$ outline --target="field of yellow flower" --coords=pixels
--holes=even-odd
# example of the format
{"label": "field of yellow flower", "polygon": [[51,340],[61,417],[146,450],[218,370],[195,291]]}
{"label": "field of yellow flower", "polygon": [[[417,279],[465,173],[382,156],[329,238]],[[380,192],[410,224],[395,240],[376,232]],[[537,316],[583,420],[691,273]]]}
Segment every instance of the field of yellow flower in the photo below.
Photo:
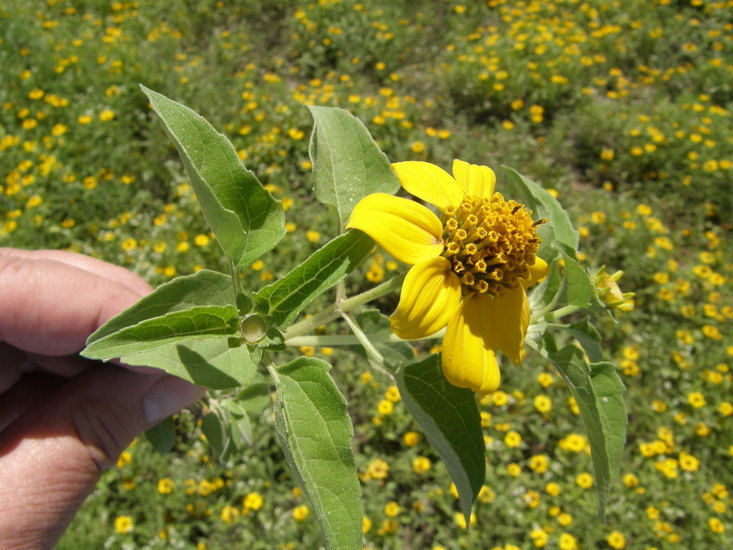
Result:
{"label": "field of yellow flower", "polygon": [[[359,117],[392,161],[424,160],[449,168],[454,157],[496,168],[509,164],[549,189],[569,211],[582,236],[582,260],[589,266],[624,270],[621,289],[635,292],[635,307],[598,327],[627,387],[628,445],[604,524],[596,518],[592,466],[577,407],[554,370],[537,357],[503,368],[501,389],[479,400],[489,463],[487,477],[468,526],[443,465],[402,405],[398,390],[367,370],[354,354],[328,348],[301,348],[302,355],[331,356],[335,378],[351,407],[364,507],[364,546],[373,549],[523,548],[712,549],[733,547],[733,376],[733,255],[731,248],[733,205],[733,2],[705,0],[494,0],[464,3],[354,0],[195,1],[10,0],[0,6],[0,246],[72,249],[128,267],[155,285],[204,266],[224,272],[221,254],[202,217],[182,167],[137,84],[142,83],[192,107],[232,140],[240,157],[285,207],[288,236],[266,260],[253,262],[243,284],[256,288],[275,278],[336,234],[336,223],[312,197],[308,139],[312,122],[304,103],[341,106]],[[218,465],[202,437],[197,410],[176,416],[177,438],[172,454],[158,455],[142,437],[123,453],[71,526],[58,548],[317,548],[321,542],[317,524],[273,437],[269,389],[262,383],[249,389],[254,438],[241,460]],[[376,251],[361,268],[361,287],[368,288],[399,267],[393,258]],[[378,303],[385,313],[395,309],[396,297]]]}

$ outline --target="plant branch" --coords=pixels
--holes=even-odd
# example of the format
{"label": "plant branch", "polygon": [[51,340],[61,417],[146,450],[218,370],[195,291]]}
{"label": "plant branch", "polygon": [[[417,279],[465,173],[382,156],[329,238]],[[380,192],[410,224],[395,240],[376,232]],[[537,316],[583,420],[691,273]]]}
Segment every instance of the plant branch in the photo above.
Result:
{"label": "plant branch", "polygon": [[404,275],[393,278],[377,286],[362,293],[349,298],[339,299],[333,304],[321,312],[309,318],[292,325],[284,334],[286,340],[290,340],[294,337],[309,333],[315,330],[315,328],[339,317],[342,312],[349,312],[358,307],[383,296],[397,289],[401,286]]}

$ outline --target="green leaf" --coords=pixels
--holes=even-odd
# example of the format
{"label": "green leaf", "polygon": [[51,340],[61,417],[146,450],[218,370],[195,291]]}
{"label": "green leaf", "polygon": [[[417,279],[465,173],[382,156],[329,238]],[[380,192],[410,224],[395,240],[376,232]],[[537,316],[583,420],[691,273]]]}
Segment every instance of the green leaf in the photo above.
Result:
{"label": "green leaf", "polygon": [[165,454],[171,451],[175,443],[176,437],[175,424],[172,417],[168,417],[151,428],[145,431],[145,435],[147,439],[158,453]]}
{"label": "green leaf", "polygon": [[200,203],[205,217],[226,255],[239,267],[247,265],[275,246],[284,235],[284,214],[281,204],[266,191],[254,174],[245,168],[239,159],[233,146],[224,135],[220,134],[202,117],[187,107],[145,87],[141,86],[161,120],[164,130],[175,143]]}
{"label": "green leaf", "polygon": [[472,506],[485,480],[485,448],[479,413],[474,392],[453,386],[444,377],[440,363],[440,354],[434,354],[424,360],[410,364],[398,370],[396,380],[404,404],[425,432],[428,439],[440,456],[456,486],[460,499],[462,511],[468,524]]}
{"label": "green leaf", "polygon": [[161,317],[155,317],[121,329],[101,338],[94,338],[96,333],[91,336],[82,354],[87,358],[107,360],[137,353],[148,352],[162,346],[168,346],[193,340],[215,336],[233,337],[238,335],[238,312],[234,306],[198,306],[187,310],[171,312]]}
{"label": "green leaf", "polygon": [[538,254],[548,262],[557,255],[557,250],[551,246],[554,241],[560,242],[562,250],[574,257],[578,247],[579,237],[566,212],[555,198],[548,191],[510,167],[502,167],[510,176],[509,180],[500,184],[505,187],[509,187],[510,192],[499,191],[508,197],[523,203],[526,207],[534,212],[533,219],[545,218],[548,222],[538,226],[537,232],[542,240]]}
{"label": "green leaf", "polygon": [[214,455],[219,459],[224,455],[227,446],[228,440],[224,425],[218,415],[213,412],[209,412],[203,417],[201,427],[203,433],[212,449]]}
{"label": "green leaf", "polygon": [[253,441],[252,427],[249,416],[242,406],[235,401],[228,399],[222,403],[227,412],[229,417],[229,426],[232,440],[237,448],[241,448],[243,443],[251,446]]}
{"label": "green leaf", "polygon": [[600,335],[593,325],[586,318],[581,321],[572,323],[564,327],[580,344],[587,355],[591,363],[599,362],[603,360],[603,354],[600,339]]}
{"label": "green leaf", "polygon": [[266,408],[272,404],[269,384],[262,382],[258,382],[250,385],[239,393],[236,399],[237,403],[249,414],[254,417],[258,417]]}
{"label": "green leaf", "polygon": [[108,321],[89,337],[87,344],[97,341],[115,332],[152,318],[161,317],[169,313],[183,311],[199,306],[226,306],[235,304],[235,296],[231,279],[228,275],[208,270],[200,270],[194,274],[186,276],[181,276],[159,286],[150,294],[144,297],[135,304]]}
{"label": "green leaf", "polygon": [[256,367],[246,346],[240,344],[238,325],[238,314],[234,304],[236,300],[230,277],[213,271],[202,270],[192,275],[177,278],[156,288],[153,292],[106,323],[90,336],[81,355],[94,359],[107,360],[118,358],[128,365],[155,367],[194,383],[216,389],[230,388],[248,383],[254,375]]}
{"label": "green leaf", "polygon": [[586,308],[590,306],[591,299],[594,295],[594,288],[586,270],[580,266],[578,262],[568,255],[563,254],[565,274],[565,283],[564,295],[561,299],[566,303],[581,308]]}
{"label": "green leaf", "polygon": [[531,288],[529,295],[530,309],[534,311],[554,306],[557,302],[559,298],[559,294],[563,286],[563,278],[560,272],[559,263],[556,258],[549,263],[549,272],[546,278],[542,282]]}
{"label": "green leaf", "polygon": [[362,198],[370,194],[378,192],[393,194],[399,189],[399,182],[386,156],[378,147],[363,124],[356,118],[345,110],[331,107],[308,106],[314,121],[309,151],[314,173],[316,198],[322,203],[333,207],[338,215],[341,227],[344,227],[356,203]]}
{"label": "green leaf", "polygon": [[121,362],[129,365],[155,367],[196,384],[213,389],[227,389],[248,384],[255,375],[257,367],[248,348],[237,339],[226,336],[215,336],[193,341],[189,340],[178,344],[168,342],[163,346],[144,352],[131,353],[120,357]]}
{"label": "green leaf", "polygon": [[360,550],[362,546],[362,515],[360,497],[361,490],[352,452],[353,428],[346,407],[346,402],[328,373],[330,366],[322,360],[302,357],[276,370],[278,382],[275,416],[276,428],[289,463],[301,481],[303,488],[310,499],[328,548],[343,550]]}
{"label": "green leaf", "polygon": [[588,438],[594,467],[598,497],[598,513],[603,518],[612,483],[618,473],[626,438],[626,413],[623,397],[624,387],[613,365],[609,363],[594,363],[589,365],[584,359],[582,350],[573,345],[569,345],[554,353],[550,353],[550,357],[567,383],[578,405]]}
{"label": "green leaf", "polygon": [[261,305],[282,329],[292,323],[298,315],[307,305],[350,273],[367,256],[374,246],[372,239],[360,231],[351,230],[327,243],[307,259],[276,282],[264,288],[254,296],[256,302]]}

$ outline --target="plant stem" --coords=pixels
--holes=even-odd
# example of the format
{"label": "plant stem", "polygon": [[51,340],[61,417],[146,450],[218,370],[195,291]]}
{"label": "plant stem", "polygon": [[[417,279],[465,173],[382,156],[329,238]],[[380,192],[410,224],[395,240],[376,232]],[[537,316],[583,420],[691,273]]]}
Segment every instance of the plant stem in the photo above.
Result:
{"label": "plant stem", "polygon": [[[352,334],[350,335],[309,335],[295,336],[285,341],[286,345],[294,347],[302,346],[325,347],[348,346],[361,344],[356,336]],[[406,341],[391,333],[381,333],[379,334],[367,334],[368,339],[375,344],[404,342]],[[443,337],[445,331],[443,330],[422,339],[438,339]]]}
{"label": "plant stem", "polygon": [[381,365],[383,365],[384,360],[381,354],[363,331],[357,322],[353,318],[352,316],[345,312],[341,312],[341,317],[344,319],[351,329],[354,335],[366,351],[370,358]]}
{"label": "plant stem", "polygon": [[291,326],[284,335],[286,340],[314,331],[316,327],[324,324],[340,316],[342,312],[349,312],[357,307],[367,303],[398,289],[401,285],[404,275],[393,278],[379,285],[360,294],[344,299],[339,299],[333,304],[321,312],[309,318],[299,322]]}
{"label": "plant stem", "polygon": [[555,320],[579,311],[583,309],[573,305],[567,305],[546,315],[545,318],[547,320]]}
{"label": "plant stem", "polygon": [[354,335],[359,341],[367,353],[367,358],[370,365],[376,370],[380,371],[389,378],[394,379],[393,375],[389,371],[385,366],[384,359],[380,352],[376,348],[374,344],[364,332],[356,321],[352,316],[345,312],[342,312],[341,315],[351,329]]}

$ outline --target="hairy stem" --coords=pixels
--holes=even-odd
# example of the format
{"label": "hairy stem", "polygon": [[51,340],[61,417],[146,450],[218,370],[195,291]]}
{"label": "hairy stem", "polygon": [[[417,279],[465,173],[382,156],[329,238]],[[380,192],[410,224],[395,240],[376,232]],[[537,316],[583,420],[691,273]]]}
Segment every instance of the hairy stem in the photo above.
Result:
{"label": "hairy stem", "polygon": [[344,312],[349,312],[360,306],[370,302],[400,288],[404,276],[398,276],[362,293],[348,298],[339,299],[333,304],[321,312],[309,318],[292,325],[284,334],[286,340],[290,340],[294,337],[313,332],[317,327],[337,318]]}

